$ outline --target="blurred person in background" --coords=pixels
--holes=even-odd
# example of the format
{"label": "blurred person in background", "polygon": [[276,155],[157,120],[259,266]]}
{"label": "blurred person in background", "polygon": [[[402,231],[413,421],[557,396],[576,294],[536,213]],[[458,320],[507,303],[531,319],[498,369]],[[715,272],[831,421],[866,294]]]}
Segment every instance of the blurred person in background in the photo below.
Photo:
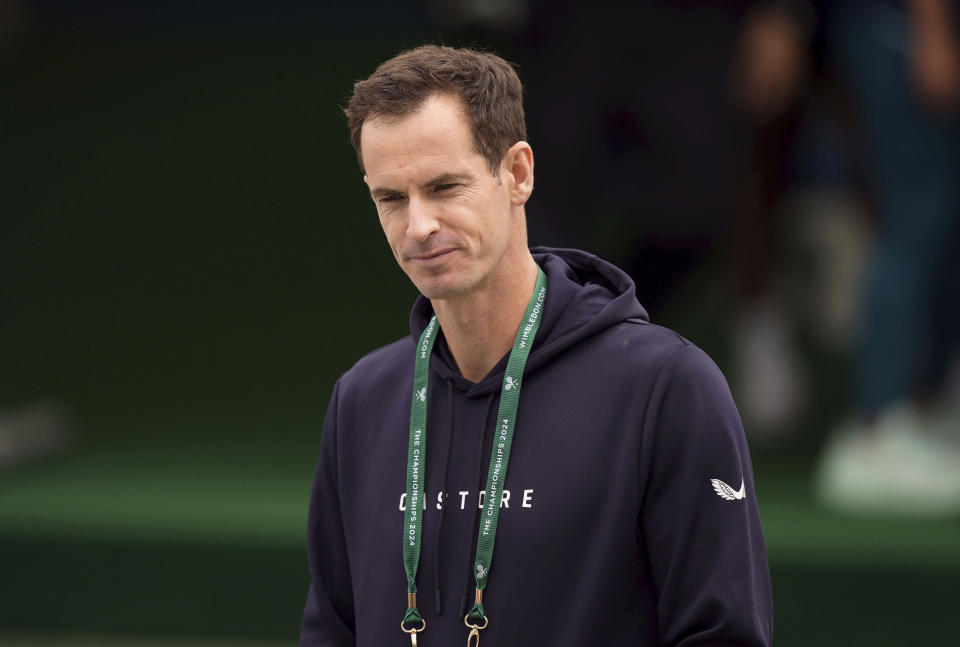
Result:
{"label": "blurred person in background", "polygon": [[856,384],[852,417],[836,429],[823,451],[817,475],[817,490],[826,503],[849,510],[921,514],[956,514],[960,509],[960,409],[948,390],[951,362],[955,357],[960,326],[960,120],[960,51],[958,3],[945,0],[868,1],[848,0],[830,7],[831,33],[838,69],[849,89],[870,164],[872,201],[875,214],[875,242],[864,295],[860,347],[855,358]]}
{"label": "blurred person in background", "polygon": [[740,194],[734,198],[726,242],[736,306],[730,340],[734,393],[743,412],[745,424],[754,438],[777,440],[790,431],[806,400],[805,367],[795,345],[795,324],[786,295],[775,283],[775,241],[784,193],[791,182],[797,141],[805,113],[811,44],[817,24],[813,6],[806,2],[754,2],[742,19],[729,73],[732,102],[744,121],[744,139],[747,147],[740,173]]}
{"label": "blurred person in background", "polygon": [[[544,192],[531,206],[531,238],[538,242],[583,241],[618,259],[636,282],[639,297],[655,319],[662,317],[688,278],[724,245],[729,259],[729,287],[735,298],[731,321],[733,388],[750,434],[772,434],[790,428],[804,404],[803,371],[793,343],[792,322],[771,281],[775,207],[787,180],[809,66],[809,50],[818,15],[807,0],[633,1],[608,0],[597,3],[530,3],[531,23],[521,40],[525,68],[531,70],[531,138],[544,153]],[[574,190],[582,179],[602,189],[599,208]]]}
{"label": "blurred person in background", "polygon": [[[622,0],[606,0],[596,3],[560,2],[532,3],[532,23],[522,39],[521,65],[531,80],[529,105],[531,138],[542,152],[544,192],[531,204],[531,238],[539,242],[583,241],[620,259],[636,283],[639,297],[655,318],[661,314],[686,276],[706,259],[730,221],[740,190],[741,173],[747,153],[746,126],[730,96],[729,73],[744,18],[753,1],[630,2]],[[581,180],[600,188],[599,205],[577,188]]]}

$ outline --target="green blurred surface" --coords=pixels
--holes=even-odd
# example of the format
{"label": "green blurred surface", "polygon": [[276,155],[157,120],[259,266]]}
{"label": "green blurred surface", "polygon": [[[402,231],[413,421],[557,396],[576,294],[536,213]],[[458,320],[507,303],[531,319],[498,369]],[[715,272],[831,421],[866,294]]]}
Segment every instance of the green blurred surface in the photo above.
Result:
{"label": "green blurred surface", "polygon": [[826,509],[815,501],[811,491],[809,470],[780,464],[776,459],[760,459],[756,466],[756,485],[769,555],[772,563],[797,565],[812,564],[855,567],[940,569],[954,572],[960,577],[960,518],[933,519],[923,518],[891,518],[880,516],[852,516]]}
{"label": "green blurred surface", "polygon": [[[303,545],[308,494],[317,446],[253,444],[216,446],[195,443],[123,447],[112,445],[77,452],[0,477],[0,528],[5,536],[62,537],[157,542],[168,541],[200,545],[262,545],[296,549]],[[768,460],[757,465],[757,491],[771,560],[781,564],[831,564],[857,566],[936,567],[960,571],[960,519],[910,520],[847,516],[824,509],[813,501],[805,469]]]}
{"label": "green blurred surface", "polygon": [[224,640],[199,639],[190,637],[179,637],[159,638],[155,636],[103,634],[65,634],[27,635],[6,634],[0,636],[5,647],[171,647],[292,647],[296,641],[267,641],[236,639]]}
{"label": "green blurred surface", "polygon": [[175,541],[221,545],[259,543],[283,546],[300,546],[304,535],[308,492],[315,451],[305,448],[298,453],[287,447],[212,448],[206,451],[191,444],[176,448],[106,448],[101,452],[89,451],[0,479],[0,526],[8,535],[21,533],[47,537],[107,538],[130,541]]}
{"label": "green blurred surface", "polygon": [[[217,637],[294,638],[307,580],[303,526],[315,450],[252,444],[228,448],[170,444],[80,451],[6,474],[0,480],[0,566],[10,586],[0,587],[0,631],[154,633]],[[953,644],[949,622],[955,585],[960,573],[960,520],[906,521],[849,518],[823,510],[812,501],[803,465],[768,460],[757,464],[757,483],[777,602],[777,645],[808,645],[813,635],[821,645]]]}

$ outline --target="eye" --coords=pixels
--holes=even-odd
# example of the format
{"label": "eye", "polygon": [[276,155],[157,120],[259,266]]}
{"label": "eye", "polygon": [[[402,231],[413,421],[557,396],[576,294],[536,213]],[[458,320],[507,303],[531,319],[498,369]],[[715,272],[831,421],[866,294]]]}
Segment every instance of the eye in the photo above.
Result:
{"label": "eye", "polygon": [[435,190],[436,191],[442,191],[453,188],[457,186],[457,184],[453,183],[448,183],[444,184],[440,184],[436,185]]}
{"label": "eye", "polygon": [[403,195],[396,193],[394,194],[389,194],[381,198],[380,197],[380,202],[395,202],[403,199]]}

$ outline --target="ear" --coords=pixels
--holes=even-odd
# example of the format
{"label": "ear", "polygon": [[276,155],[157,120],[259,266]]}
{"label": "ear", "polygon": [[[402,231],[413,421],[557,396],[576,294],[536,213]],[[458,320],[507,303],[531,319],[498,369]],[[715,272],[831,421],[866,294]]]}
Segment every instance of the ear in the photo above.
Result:
{"label": "ear", "polygon": [[525,204],[532,193],[534,181],[534,165],[532,149],[526,141],[517,141],[507,152],[504,159],[505,169],[509,183],[509,188],[511,204],[515,206],[521,206]]}

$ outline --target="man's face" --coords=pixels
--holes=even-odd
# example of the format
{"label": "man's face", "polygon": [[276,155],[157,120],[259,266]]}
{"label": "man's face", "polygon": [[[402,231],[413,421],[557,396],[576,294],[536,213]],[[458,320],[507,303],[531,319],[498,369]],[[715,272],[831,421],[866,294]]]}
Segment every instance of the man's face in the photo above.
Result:
{"label": "man's face", "polygon": [[485,159],[476,152],[467,118],[458,99],[447,95],[432,95],[418,111],[399,120],[376,118],[366,121],[361,130],[361,150],[366,173],[365,180],[376,204],[381,224],[397,262],[424,296],[430,299],[448,299],[468,295],[483,287],[509,249],[512,231],[510,194],[503,177],[509,175],[501,169],[496,178],[492,175]]}

